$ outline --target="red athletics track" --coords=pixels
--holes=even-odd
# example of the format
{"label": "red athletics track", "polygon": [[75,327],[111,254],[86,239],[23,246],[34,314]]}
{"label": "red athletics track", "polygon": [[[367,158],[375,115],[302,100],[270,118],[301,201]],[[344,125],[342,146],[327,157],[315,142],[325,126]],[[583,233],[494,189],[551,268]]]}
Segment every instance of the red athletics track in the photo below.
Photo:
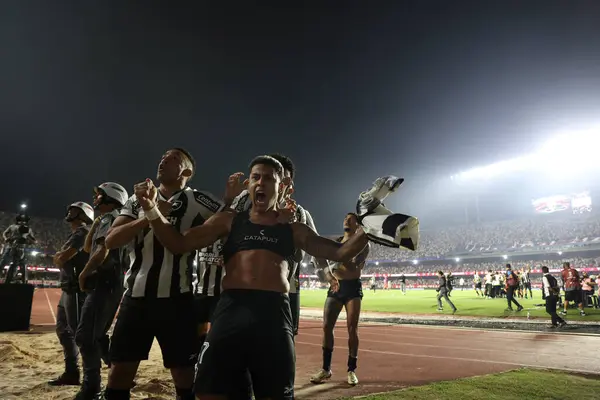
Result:
{"label": "red athletics track", "polygon": [[[298,399],[333,399],[343,396],[354,396],[377,392],[382,392],[442,380],[446,380],[498,372],[523,367],[555,368],[584,373],[600,373],[595,350],[590,353],[588,349],[597,349],[600,345],[600,337],[579,335],[508,331],[489,331],[469,329],[404,325],[400,326],[361,324],[359,328],[360,348],[357,374],[361,383],[355,387],[349,387],[346,382],[347,336],[344,320],[336,328],[336,350],[333,357],[333,376],[330,382],[320,385],[313,385],[308,382],[309,376],[321,367],[321,322],[316,320],[301,321],[300,333],[296,340],[297,354],[296,394]],[[41,289],[35,291],[32,315],[32,325],[55,325],[54,314],[60,295],[59,289]]]}

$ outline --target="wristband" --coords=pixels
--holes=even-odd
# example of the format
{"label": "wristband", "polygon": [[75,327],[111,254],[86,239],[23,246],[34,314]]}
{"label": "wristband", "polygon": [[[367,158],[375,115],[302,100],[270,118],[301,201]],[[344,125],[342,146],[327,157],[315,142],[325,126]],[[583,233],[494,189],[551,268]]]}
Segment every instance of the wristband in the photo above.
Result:
{"label": "wristband", "polygon": [[150,221],[152,221],[161,218],[162,215],[160,211],[156,205],[154,207],[149,210],[145,211],[145,217]]}

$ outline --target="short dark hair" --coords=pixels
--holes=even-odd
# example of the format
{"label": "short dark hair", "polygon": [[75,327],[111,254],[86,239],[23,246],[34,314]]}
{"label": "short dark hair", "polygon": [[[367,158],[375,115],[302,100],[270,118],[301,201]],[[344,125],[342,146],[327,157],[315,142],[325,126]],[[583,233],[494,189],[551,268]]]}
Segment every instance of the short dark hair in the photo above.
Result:
{"label": "short dark hair", "polygon": [[547,273],[549,272],[549,268],[546,266],[542,266],[541,270],[542,270],[543,273]]}
{"label": "short dark hair", "polygon": [[570,267],[570,262],[563,262],[563,267],[571,268]]}
{"label": "short dark hair", "polygon": [[191,154],[190,152],[183,148],[179,147],[175,147],[170,150],[174,150],[179,152],[188,160],[191,165],[192,169],[192,173],[189,179],[190,179],[194,176],[196,168],[196,164],[195,160]]}
{"label": "short dark hair", "polygon": [[437,274],[443,276],[444,274],[444,272],[440,270],[436,273],[439,273]]}
{"label": "short dark hair", "polygon": [[276,159],[268,155],[262,155],[254,158],[249,165],[249,169],[252,169],[255,165],[259,165],[259,164],[271,166],[274,169],[278,176],[283,177],[283,172],[284,168],[280,162]]}
{"label": "short dark hair", "polygon": [[293,180],[295,176],[295,170],[296,172],[295,166],[292,160],[288,157],[284,155],[277,153],[273,154],[269,156],[280,162],[284,169],[285,170],[289,171],[291,179]]}
{"label": "short dark hair", "polygon": [[356,213],[352,212],[348,212],[346,215],[346,216],[350,215],[354,216],[357,220],[358,222],[359,218],[358,215]]}
{"label": "short dark hair", "polygon": [[505,267],[509,269],[513,269],[512,268],[510,263],[507,263]]}

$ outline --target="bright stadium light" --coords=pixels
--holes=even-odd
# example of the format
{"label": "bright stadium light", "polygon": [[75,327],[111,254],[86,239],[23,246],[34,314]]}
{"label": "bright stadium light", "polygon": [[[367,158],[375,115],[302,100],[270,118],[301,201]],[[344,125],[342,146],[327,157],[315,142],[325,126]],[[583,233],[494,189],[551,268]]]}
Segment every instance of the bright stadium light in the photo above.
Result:
{"label": "bright stadium light", "polygon": [[502,256],[504,260],[507,260],[508,256],[506,255],[504,255]]}
{"label": "bright stadium light", "polygon": [[[455,174],[450,177],[453,181],[463,182],[471,180],[487,180],[504,174],[528,170],[536,170],[552,174],[559,172],[566,175],[573,173],[573,167],[579,171],[596,168],[596,150],[600,145],[600,127],[582,131],[580,130],[558,134],[543,144],[536,152],[523,156],[502,161],[485,166],[478,167]],[[565,154],[577,154],[577,163],[560,163],[556,161],[562,159]]]}
{"label": "bright stadium light", "polygon": [[27,204],[23,203],[20,205],[21,210],[26,210],[27,208]]}
{"label": "bright stadium light", "polygon": [[460,258],[456,257],[455,260],[455,262],[459,262],[460,260]]}
{"label": "bright stadium light", "polygon": [[416,259],[411,262],[415,265],[419,264],[418,263],[418,259],[417,261]]}
{"label": "bright stadium light", "polygon": [[38,251],[31,251],[31,256],[36,257],[39,253]]}
{"label": "bright stadium light", "polygon": [[379,264],[378,260],[377,262],[376,260],[375,265],[378,266]]}
{"label": "bright stadium light", "polygon": [[559,256],[563,254],[563,253],[564,252],[560,251],[557,253]]}

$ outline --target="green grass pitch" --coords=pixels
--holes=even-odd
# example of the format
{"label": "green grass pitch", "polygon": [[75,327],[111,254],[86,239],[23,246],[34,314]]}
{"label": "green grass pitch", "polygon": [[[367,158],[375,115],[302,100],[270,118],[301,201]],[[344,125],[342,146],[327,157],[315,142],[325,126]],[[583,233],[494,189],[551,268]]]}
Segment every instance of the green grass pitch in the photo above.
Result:
{"label": "green grass pitch", "polygon": [[[445,304],[443,298],[444,312],[438,312],[436,298],[437,293],[433,290],[408,290],[406,296],[399,290],[378,290],[374,293],[370,290],[365,290],[362,305],[362,311],[385,312],[407,314],[451,314],[451,308]],[[538,304],[544,304],[539,290],[533,292],[534,299],[517,299],[525,309],[520,312],[505,311],[507,304],[506,299],[488,299],[477,297],[473,289],[465,290],[456,289],[452,292],[451,299],[458,309],[456,316],[474,316],[503,318],[510,317],[521,317],[526,318],[529,311],[531,318],[550,319],[544,308]],[[301,306],[308,308],[323,308],[327,290],[301,290]],[[573,320],[596,321],[600,320],[600,310],[586,308],[587,317],[580,317],[577,309],[569,308],[566,320]]]}

